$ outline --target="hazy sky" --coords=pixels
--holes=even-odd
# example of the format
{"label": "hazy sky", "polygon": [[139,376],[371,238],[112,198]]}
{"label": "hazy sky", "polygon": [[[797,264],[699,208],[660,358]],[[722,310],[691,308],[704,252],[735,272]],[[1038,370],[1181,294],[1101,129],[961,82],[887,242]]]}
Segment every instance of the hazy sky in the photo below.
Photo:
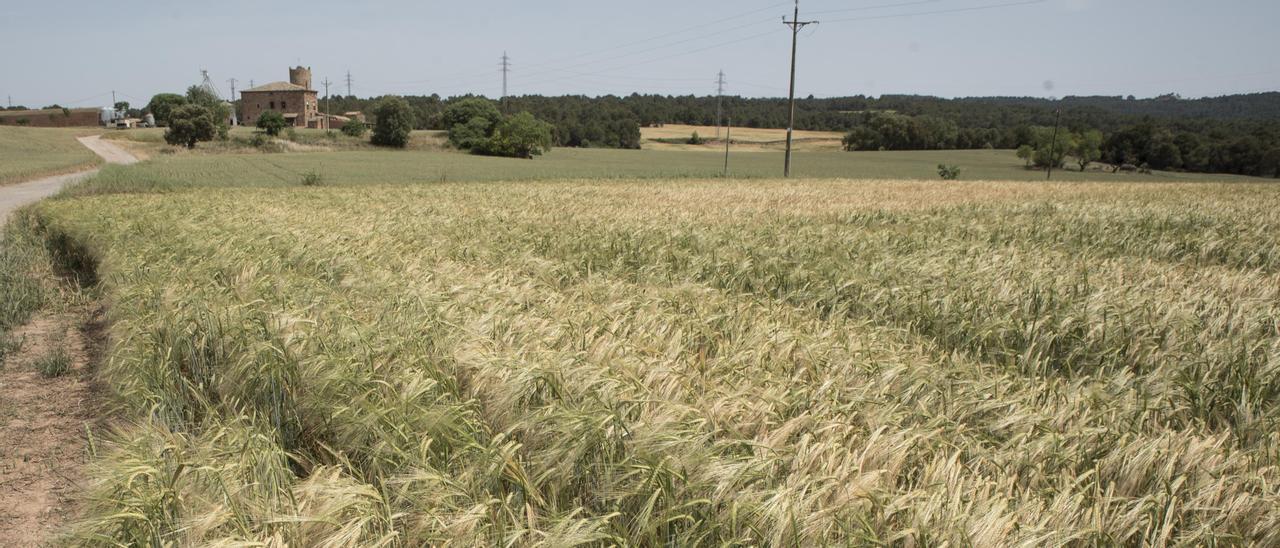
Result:
{"label": "hazy sky", "polygon": [[[716,71],[725,70],[730,94],[785,97],[791,33],[780,21],[792,8],[788,1],[746,0],[337,1],[224,0],[215,2],[116,0],[3,0],[0,40],[0,98],[34,107],[56,102],[71,107],[109,104],[111,90],[137,105],[160,91],[180,91],[200,81],[200,69],[207,69],[224,95],[229,95],[229,77],[239,79],[238,87],[288,79],[287,66],[299,63],[313,67],[316,88],[327,76],[335,94],[345,93],[345,73],[351,70],[356,95],[501,93],[499,58],[505,49],[512,57],[511,94],[714,93]],[[1003,95],[1156,95],[1169,92],[1198,96],[1280,90],[1280,0],[802,0],[802,18],[822,21],[801,34],[798,94],[824,96],[907,93],[948,96]]]}

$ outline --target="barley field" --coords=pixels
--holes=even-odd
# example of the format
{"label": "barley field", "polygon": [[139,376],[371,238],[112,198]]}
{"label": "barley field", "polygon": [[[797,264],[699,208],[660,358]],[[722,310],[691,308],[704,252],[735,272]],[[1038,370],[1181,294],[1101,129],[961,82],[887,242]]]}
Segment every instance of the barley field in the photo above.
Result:
{"label": "barley field", "polygon": [[652,180],[180,189],[165,193],[87,194],[40,203],[20,226],[48,242],[54,256],[91,272],[109,306],[111,346],[101,374],[127,424],[95,443],[92,501],[73,541],[85,545],[514,546],[806,546],[1277,545],[1280,528],[1280,187],[1262,184],[1067,184],[898,182],[838,179],[789,181]]}
{"label": "barley field", "polygon": [[0,127],[0,184],[12,183],[47,175],[69,172],[97,165],[100,161],[97,156],[78,142],[75,137],[95,134],[101,131],[91,128],[44,128]]}

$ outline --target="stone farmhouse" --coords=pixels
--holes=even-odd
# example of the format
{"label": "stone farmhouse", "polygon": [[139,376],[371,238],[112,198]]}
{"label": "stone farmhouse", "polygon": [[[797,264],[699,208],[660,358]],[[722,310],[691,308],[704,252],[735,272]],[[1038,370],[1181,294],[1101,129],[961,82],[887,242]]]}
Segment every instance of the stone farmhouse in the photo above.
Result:
{"label": "stone farmhouse", "polygon": [[327,116],[320,112],[317,92],[311,86],[311,68],[298,66],[289,70],[289,82],[274,82],[244,90],[241,94],[241,119],[248,125],[254,125],[262,114],[268,111],[273,111],[281,113],[289,125],[301,128],[340,128],[348,118],[335,116]]}

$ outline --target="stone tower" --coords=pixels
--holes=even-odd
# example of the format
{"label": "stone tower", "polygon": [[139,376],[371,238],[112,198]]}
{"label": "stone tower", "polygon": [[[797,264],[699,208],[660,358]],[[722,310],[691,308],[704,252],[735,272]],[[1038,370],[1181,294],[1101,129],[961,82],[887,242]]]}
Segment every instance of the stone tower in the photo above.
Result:
{"label": "stone tower", "polygon": [[289,69],[290,83],[303,87],[307,89],[311,89],[311,71],[310,67],[306,67],[298,66],[298,67]]}

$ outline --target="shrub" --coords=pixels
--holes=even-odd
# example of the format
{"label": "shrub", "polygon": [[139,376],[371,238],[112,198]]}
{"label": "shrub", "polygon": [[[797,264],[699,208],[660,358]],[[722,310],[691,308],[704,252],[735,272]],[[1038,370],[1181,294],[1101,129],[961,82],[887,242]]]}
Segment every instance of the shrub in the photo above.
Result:
{"label": "shrub", "polygon": [[368,132],[368,127],[364,123],[357,120],[351,120],[342,126],[340,130],[342,134],[352,137],[362,137]]}
{"label": "shrub", "polygon": [[297,142],[298,137],[298,133],[294,127],[289,127],[285,129],[285,139],[293,142]]}
{"label": "shrub", "polygon": [[176,146],[184,146],[189,149],[193,149],[198,141],[212,141],[217,135],[217,127],[212,113],[205,107],[194,104],[184,104],[173,109],[169,122],[169,126],[164,135],[166,143]]}
{"label": "shrub", "polygon": [[509,117],[498,124],[488,141],[480,152],[491,155],[522,158],[532,158],[550,149],[552,145],[552,126],[536,118],[528,112],[522,112],[517,115]]}
{"label": "shrub", "polygon": [[276,111],[268,110],[259,117],[256,123],[256,127],[260,129],[270,136],[278,136],[281,131],[286,127],[286,121],[282,114]]}
{"label": "shrub", "polygon": [[960,177],[961,170],[959,166],[949,166],[942,164],[938,164],[938,173],[943,180],[956,180]]}
{"label": "shrub", "polygon": [[371,141],[374,145],[402,148],[407,146],[414,123],[414,114],[410,106],[402,97],[388,96],[380,101],[374,108],[373,113],[376,118]]}
{"label": "shrub", "polygon": [[704,143],[704,141],[696,131],[694,131],[689,139],[688,138],[687,144],[694,145],[700,145]]}
{"label": "shrub", "polygon": [[1024,144],[1019,146],[1016,153],[1018,158],[1025,160],[1025,167],[1029,169],[1032,167],[1032,162],[1035,155],[1035,148],[1028,144]]}
{"label": "shrub", "polygon": [[15,123],[19,126],[28,126],[30,123],[30,119],[26,118],[18,118]]}
{"label": "shrub", "polygon": [[318,186],[323,183],[323,176],[318,172],[314,170],[310,170],[302,175],[301,184],[304,186]]}

